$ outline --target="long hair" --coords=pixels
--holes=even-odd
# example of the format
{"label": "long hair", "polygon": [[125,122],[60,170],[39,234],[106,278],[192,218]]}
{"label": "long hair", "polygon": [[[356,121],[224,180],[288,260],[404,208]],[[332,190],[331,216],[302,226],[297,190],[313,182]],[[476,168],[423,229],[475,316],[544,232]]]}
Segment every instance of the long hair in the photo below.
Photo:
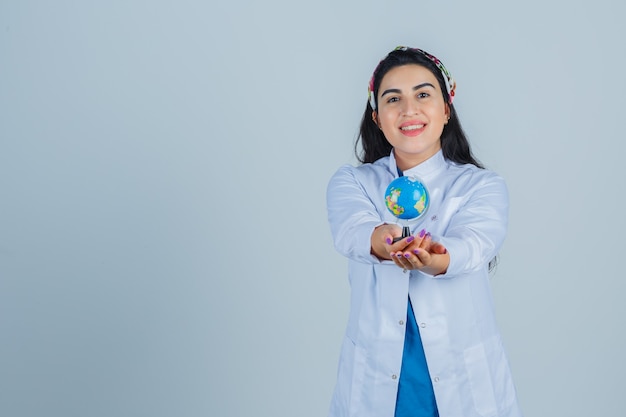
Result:
{"label": "long hair", "polygon": [[[361,121],[360,134],[355,144],[355,154],[360,163],[371,163],[390,154],[392,147],[372,118],[373,109],[368,101]],[[436,77],[443,95],[444,102],[449,103],[449,97],[443,75],[432,60],[421,53],[412,49],[400,50],[391,51],[380,63],[373,74],[373,91],[374,97],[378,97],[379,88],[384,75],[393,68],[404,65],[415,64],[426,68]],[[472,164],[483,169],[482,164],[473,156],[469,142],[462,128],[460,121],[453,104],[450,103],[450,119],[444,127],[441,137],[441,144],[443,155],[448,160],[461,164]],[[362,150],[358,151],[360,143]]]}

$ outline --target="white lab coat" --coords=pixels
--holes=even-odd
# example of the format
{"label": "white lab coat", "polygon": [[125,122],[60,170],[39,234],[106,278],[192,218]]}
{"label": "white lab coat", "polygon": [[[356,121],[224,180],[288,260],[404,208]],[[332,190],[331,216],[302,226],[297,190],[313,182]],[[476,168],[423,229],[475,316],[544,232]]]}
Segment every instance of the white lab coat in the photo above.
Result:
{"label": "white lab coat", "polygon": [[496,324],[487,264],[497,253],[505,237],[508,218],[508,193],[503,179],[491,171],[445,161],[441,151],[428,160],[403,174],[418,176],[427,186],[431,198],[428,212],[412,227],[413,235],[424,228],[433,235],[433,239],[444,244],[450,255],[450,264],[446,273],[435,277],[416,271],[404,272],[391,261],[381,261],[370,254],[370,240],[373,229],[381,224],[399,222],[386,208],[384,195],[389,182],[398,177],[394,154],[370,164],[341,167],[330,180],[327,192],[328,218],[336,249],[349,259],[349,278],[351,289],[350,313],[340,356],[337,381],[329,413],[329,417],[393,417],[402,360],[407,312],[407,293],[411,298],[433,384],[440,417],[521,417],[507,359]]}

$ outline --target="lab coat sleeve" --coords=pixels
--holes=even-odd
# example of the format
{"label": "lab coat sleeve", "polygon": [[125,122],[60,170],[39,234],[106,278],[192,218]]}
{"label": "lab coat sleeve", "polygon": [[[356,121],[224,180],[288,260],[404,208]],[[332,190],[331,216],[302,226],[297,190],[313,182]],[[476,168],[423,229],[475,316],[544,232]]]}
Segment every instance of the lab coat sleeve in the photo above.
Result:
{"label": "lab coat sleeve", "polygon": [[450,263],[446,273],[438,276],[438,278],[450,278],[462,273],[483,268],[496,256],[505,238],[508,222],[508,212],[509,206],[508,191],[504,180],[493,172],[483,171],[483,177],[472,186],[467,198],[452,217],[443,236],[439,237],[440,241],[447,249],[450,255]]}
{"label": "lab coat sleeve", "polygon": [[346,164],[336,172],[330,180],[327,189],[327,203],[328,219],[335,247],[338,252],[351,259],[366,263],[382,263],[378,258],[371,254],[371,234],[376,227],[384,223],[377,211],[375,206],[369,197],[364,187],[357,178],[355,168]]}

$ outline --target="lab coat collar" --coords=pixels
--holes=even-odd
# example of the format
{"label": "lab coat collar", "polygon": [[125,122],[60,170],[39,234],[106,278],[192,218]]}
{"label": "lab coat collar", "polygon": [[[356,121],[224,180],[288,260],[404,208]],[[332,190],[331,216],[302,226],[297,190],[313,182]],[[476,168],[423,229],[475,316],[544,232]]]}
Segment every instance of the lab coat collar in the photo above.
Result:
{"label": "lab coat collar", "polygon": [[[441,149],[435,155],[418,165],[403,172],[403,175],[408,176],[415,176],[423,179],[427,178],[445,168],[446,162]],[[389,160],[389,168],[392,173],[398,173],[398,169],[393,151],[392,149]]]}

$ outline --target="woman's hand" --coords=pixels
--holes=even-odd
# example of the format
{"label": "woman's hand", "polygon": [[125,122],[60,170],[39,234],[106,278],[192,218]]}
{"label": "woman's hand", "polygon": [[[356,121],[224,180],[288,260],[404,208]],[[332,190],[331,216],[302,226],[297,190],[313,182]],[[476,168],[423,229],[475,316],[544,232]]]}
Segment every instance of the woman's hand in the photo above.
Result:
{"label": "woman's hand", "polygon": [[[371,253],[380,259],[391,260],[390,251],[394,238],[402,236],[402,230],[399,226],[390,224],[384,224],[375,228],[371,236]],[[392,245],[398,250],[403,247],[406,247],[406,241],[404,245],[400,244],[407,239],[403,239]]]}
{"label": "woman's hand", "polygon": [[372,248],[372,253],[381,259],[390,259],[398,266],[404,270],[411,270],[416,269],[432,275],[439,275],[445,273],[449,264],[449,255],[446,249],[441,243],[432,241],[432,236],[423,229],[417,236],[410,236],[397,242],[393,243],[393,238],[401,236],[401,229],[395,225],[384,224],[376,228],[372,234],[371,242]]}

